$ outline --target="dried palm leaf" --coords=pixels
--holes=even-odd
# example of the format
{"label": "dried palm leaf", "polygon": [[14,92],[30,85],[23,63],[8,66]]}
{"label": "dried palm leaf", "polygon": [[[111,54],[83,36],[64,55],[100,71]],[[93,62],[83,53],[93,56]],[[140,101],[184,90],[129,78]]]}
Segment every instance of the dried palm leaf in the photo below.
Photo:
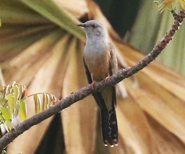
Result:
{"label": "dried palm leaf", "polygon": [[[12,80],[18,80],[29,86],[29,93],[43,92],[52,93],[58,97],[63,98],[87,84],[82,63],[82,53],[85,40],[85,36],[82,30],[75,25],[80,21],[75,17],[81,17],[88,13],[88,17],[99,20],[105,25],[109,31],[110,37],[113,41],[116,47],[120,65],[133,65],[145,56],[139,52],[122,43],[120,38],[115,32],[96,4],[92,1],[86,1],[82,0],[74,3],[77,7],[71,9],[70,5],[72,1],[65,1],[65,4],[58,0],[50,1],[22,0],[22,2],[2,0],[0,3],[4,12],[5,16],[3,23],[4,27],[0,33],[0,44],[2,47],[0,50],[0,62],[3,63],[2,67],[6,83],[12,82]],[[101,153],[134,153],[138,154],[159,153],[184,153],[185,149],[184,142],[184,106],[183,107],[185,85],[184,84],[185,79],[179,74],[154,61],[152,64],[140,72],[136,75],[137,81],[132,77],[124,81],[128,94],[128,98],[119,97],[117,110],[118,114],[119,132],[120,145],[112,150],[100,144],[101,139],[98,134],[99,130],[96,130],[96,106],[92,97],[88,97],[63,111],[62,112],[62,120],[66,151],[67,154],[82,153],[97,153],[101,151]],[[32,128],[19,137],[8,147],[8,154],[21,152],[30,154],[35,152],[42,139],[51,119],[50,119]],[[35,112],[33,102],[29,102],[27,117],[31,117]],[[79,6],[84,6],[79,13]],[[162,127],[161,129],[155,127],[156,125]],[[12,20],[8,20],[11,16]]]}

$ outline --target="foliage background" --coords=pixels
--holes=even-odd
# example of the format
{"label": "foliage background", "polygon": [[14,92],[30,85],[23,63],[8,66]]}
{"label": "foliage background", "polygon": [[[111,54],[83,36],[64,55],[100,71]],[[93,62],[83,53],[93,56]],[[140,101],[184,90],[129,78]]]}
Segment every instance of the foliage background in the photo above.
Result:
{"label": "foliage background", "polygon": [[[44,92],[52,93],[61,98],[68,96],[71,92],[75,91],[87,84],[82,62],[83,50],[85,43],[85,36],[82,30],[76,26],[78,19],[84,22],[88,19],[97,19],[103,22],[109,30],[110,38],[117,48],[117,52],[120,68],[133,65],[145,56],[140,51],[147,53],[151,51],[156,42],[160,40],[173,23],[173,18],[169,11],[159,14],[157,6],[153,1],[143,0],[129,0],[125,1],[105,0],[96,0],[104,14],[102,14],[97,5],[90,0],[70,0],[66,1],[62,0],[31,0],[33,1],[25,0],[18,1],[10,0],[0,0],[0,16],[2,20],[2,25],[0,33],[0,61],[4,77],[7,84],[16,80],[21,82],[28,86],[29,93]],[[138,154],[159,153],[184,153],[185,149],[185,119],[184,115],[185,111],[184,105],[185,97],[184,92],[185,86],[184,77],[167,67],[156,61],[133,77],[127,79],[119,86],[121,90],[118,101],[117,113],[118,117],[120,141],[118,147],[114,148],[105,147],[102,145],[101,132],[98,109],[92,97],[88,97],[51,118],[32,128],[19,137],[12,143],[8,146],[8,154],[14,154],[20,152],[30,154],[35,153],[42,154],[77,153],[81,154],[92,153],[105,153],[130,154],[134,153]],[[184,50],[183,41],[185,25],[183,24],[180,29],[158,60],[169,66],[178,72],[184,74],[183,64]],[[28,118],[34,114],[34,107],[31,101],[27,103],[28,113]],[[125,44],[122,43],[115,31],[124,39]],[[105,15],[115,30],[114,31],[104,16]],[[128,97],[125,98],[125,89],[126,88]],[[176,5],[177,11],[181,6]]]}

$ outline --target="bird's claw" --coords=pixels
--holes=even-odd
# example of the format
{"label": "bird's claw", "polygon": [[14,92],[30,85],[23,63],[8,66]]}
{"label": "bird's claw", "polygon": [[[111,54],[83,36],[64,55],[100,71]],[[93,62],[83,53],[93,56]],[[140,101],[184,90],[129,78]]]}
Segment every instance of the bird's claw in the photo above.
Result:
{"label": "bird's claw", "polygon": [[91,85],[94,90],[94,86],[96,82],[96,81],[93,81]]}
{"label": "bird's claw", "polygon": [[104,80],[106,81],[110,76],[110,74],[108,74],[108,75]]}

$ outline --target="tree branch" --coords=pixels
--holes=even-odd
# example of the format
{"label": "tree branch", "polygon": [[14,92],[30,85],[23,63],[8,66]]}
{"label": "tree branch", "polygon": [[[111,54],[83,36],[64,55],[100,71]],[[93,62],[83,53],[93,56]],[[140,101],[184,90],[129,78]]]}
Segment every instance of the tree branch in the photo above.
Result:
{"label": "tree branch", "polygon": [[19,124],[13,129],[11,130],[3,136],[0,140],[0,151],[1,151],[11,142],[17,137],[25,131],[27,130],[34,125],[35,125],[50,117],[55,114],[68,107],[74,103],[82,99],[96,91],[104,88],[107,86],[114,85],[119,82],[128,77],[131,76],[139,71],[151,63],[162,51],[170,41],[171,41],[174,34],[179,28],[182,22],[185,17],[185,10],[181,10],[179,14],[174,14],[176,13],[172,12],[175,20],[169,32],[164,36],[162,40],[157,43],[157,44],[149,54],[141,60],[135,65],[134,66],[119,70],[118,73],[115,74],[110,77],[105,81],[97,82],[95,85],[94,90],[90,84],[85,87],[82,88],[76,92],[71,94],[71,95],[63,99],[57,104],[53,106],[48,109],[41,112],[35,115]]}

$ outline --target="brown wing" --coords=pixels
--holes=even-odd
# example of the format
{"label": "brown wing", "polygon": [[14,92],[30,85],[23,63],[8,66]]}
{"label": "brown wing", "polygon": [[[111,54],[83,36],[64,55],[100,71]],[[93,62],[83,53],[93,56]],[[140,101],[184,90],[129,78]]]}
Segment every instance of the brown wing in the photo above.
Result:
{"label": "brown wing", "polygon": [[[102,98],[101,94],[98,90],[97,92],[95,92],[92,94],[98,105],[101,109],[107,109],[104,101]],[[83,57],[83,61],[86,72],[86,74],[89,84],[93,83],[92,82],[91,74],[86,63],[85,62],[85,61]]]}
{"label": "brown wing", "polygon": [[111,75],[117,72],[118,70],[118,66],[117,59],[114,46],[113,47],[112,43],[109,42],[109,49],[110,53],[109,66],[109,71],[110,75]]}
{"label": "brown wing", "polygon": [[[110,53],[109,66],[109,71],[110,75],[111,75],[117,72],[118,70],[118,66],[117,59],[114,46],[113,47],[112,43],[109,42],[109,46],[110,50],[109,48]],[[112,89],[112,103],[113,109],[116,105],[116,86],[113,86]]]}
{"label": "brown wing", "polygon": [[88,68],[84,58],[83,57],[83,62],[86,72],[87,79],[89,84],[93,83],[92,82],[91,74]]}

